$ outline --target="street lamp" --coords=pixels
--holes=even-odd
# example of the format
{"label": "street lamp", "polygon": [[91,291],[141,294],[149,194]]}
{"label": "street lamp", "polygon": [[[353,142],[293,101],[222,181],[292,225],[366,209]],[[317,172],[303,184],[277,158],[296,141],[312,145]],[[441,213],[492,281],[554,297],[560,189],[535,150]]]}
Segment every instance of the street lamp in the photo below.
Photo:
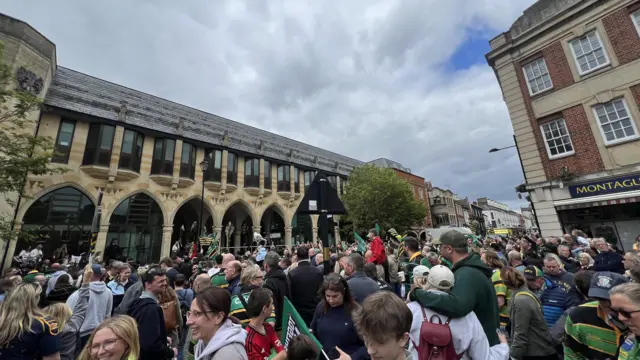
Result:
{"label": "street lamp", "polygon": [[196,239],[197,245],[197,251],[200,252],[200,237],[202,229],[203,216],[205,197],[204,199],[205,179],[205,174],[208,168],[209,164],[207,160],[203,160],[199,165],[202,172],[202,181],[201,200],[200,217],[199,215],[198,230]]}
{"label": "street lamp", "polygon": [[[513,134],[514,145],[509,146],[502,148],[493,148],[489,150],[489,153],[492,153],[511,148],[515,147],[517,151],[521,167],[525,182],[526,185],[527,181],[528,183],[526,173],[523,165],[521,155],[518,147],[517,146],[516,136],[514,135]],[[538,231],[541,231],[540,226],[538,221],[537,212],[535,211],[535,207],[533,201],[529,199],[529,203],[531,207],[534,217]]]}

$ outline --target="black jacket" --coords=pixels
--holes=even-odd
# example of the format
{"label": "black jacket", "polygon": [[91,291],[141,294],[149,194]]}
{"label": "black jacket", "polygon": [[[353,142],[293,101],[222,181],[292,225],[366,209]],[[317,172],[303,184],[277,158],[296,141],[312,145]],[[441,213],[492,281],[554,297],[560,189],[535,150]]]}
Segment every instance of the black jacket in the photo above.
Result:
{"label": "black jacket", "polygon": [[264,287],[272,291],[276,317],[276,323],[275,330],[280,331],[282,327],[282,314],[284,301],[284,297],[291,299],[289,280],[283,270],[279,268],[275,268],[268,271],[265,277],[265,282]]}
{"label": "black jacket", "polygon": [[308,327],[311,324],[316,308],[320,300],[319,294],[319,290],[322,285],[324,278],[321,270],[316,267],[311,265],[309,261],[302,261],[299,262],[297,267],[289,272],[290,285],[291,291],[291,296],[290,300]]}
{"label": "black jacket", "polygon": [[168,345],[163,312],[160,306],[154,299],[148,298],[137,298],[131,305],[127,314],[135,319],[138,326],[140,345],[140,356],[138,360],[166,360],[173,359],[174,355],[173,350]]}

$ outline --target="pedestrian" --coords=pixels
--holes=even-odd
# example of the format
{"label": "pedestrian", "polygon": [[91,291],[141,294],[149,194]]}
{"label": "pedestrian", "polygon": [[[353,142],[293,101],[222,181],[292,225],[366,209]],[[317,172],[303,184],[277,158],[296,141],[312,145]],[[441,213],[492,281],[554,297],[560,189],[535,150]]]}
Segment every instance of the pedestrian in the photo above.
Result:
{"label": "pedestrian", "polygon": [[138,332],[140,343],[140,356],[139,360],[168,360],[177,356],[177,351],[168,344],[167,339],[167,334],[163,312],[158,299],[168,286],[166,273],[159,267],[155,267],[148,270],[142,278],[144,289],[140,297],[132,303],[128,311],[129,316],[135,319],[138,326]]}
{"label": "pedestrian", "polygon": [[240,294],[240,277],[242,269],[241,262],[234,260],[228,263],[224,269],[225,279],[227,281],[228,285],[227,289],[232,296]]}
{"label": "pedestrian", "polygon": [[611,307],[613,315],[630,329],[631,333],[623,342],[619,349],[618,360],[630,360],[640,358],[640,343],[638,340],[640,336],[640,284],[634,283],[627,283],[612,288],[610,292]]}
{"label": "pedestrian", "polygon": [[246,329],[247,335],[245,346],[247,354],[249,360],[263,360],[266,354],[276,354],[269,359],[276,360],[287,360],[287,354],[275,330],[272,325],[265,321],[273,316],[274,304],[270,289],[260,288],[253,291],[249,297],[247,307],[247,314],[251,319]]}
{"label": "pedestrian", "polygon": [[198,292],[191,306],[191,310],[187,317],[187,324],[192,332],[192,338],[197,341],[194,355],[196,360],[249,360],[245,349],[246,337],[246,332],[229,315],[229,311],[231,304],[231,296],[227,290],[216,287],[208,287],[201,292]]}
{"label": "pedestrian", "polygon": [[510,330],[509,332],[511,340],[510,349],[510,358],[517,360],[557,360],[557,355],[553,345],[543,311],[541,302],[527,287],[527,281],[523,274],[513,268],[504,268],[501,275],[504,283],[512,292],[510,308]]}
{"label": "pedestrian", "polygon": [[309,249],[305,246],[300,246],[296,251],[298,259],[297,265],[288,272],[291,295],[290,299],[292,303],[305,323],[309,326],[312,320],[319,301],[318,292],[322,285],[324,276],[322,271],[310,264],[309,255]]}
{"label": "pedestrian", "polygon": [[140,345],[139,341],[138,326],[133,318],[125,315],[119,315],[106,320],[97,328],[88,341],[86,346],[79,355],[78,360],[100,360],[104,359],[115,360],[127,360],[142,359]]}
{"label": "pedestrian", "polygon": [[269,289],[272,293],[274,303],[276,323],[275,328],[276,332],[280,332],[282,329],[282,318],[284,302],[284,297],[291,298],[289,279],[282,268],[279,265],[280,260],[279,256],[275,251],[271,251],[265,256],[264,265],[265,269],[264,280],[264,287]]}
{"label": "pedestrian", "polygon": [[344,270],[352,294],[355,300],[360,304],[370,295],[380,290],[378,284],[364,273],[364,267],[365,261],[364,257],[357,253],[353,253],[348,256],[344,256],[339,260]]}
{"label": "pedestrian", "polygon": [[[244,328],[249,324],[250,318],[247,312],[247,306],[250,295],[254,290],[262,288],[264,284],[264,277],[262,271],[258,265],[252,264],[242,270],[240,284],[240,294],[232,296],[231,303],[230,315],[234,316]],[[276,323],[276,313],[274,312],[265,321],[269,323],[274,327]]]}

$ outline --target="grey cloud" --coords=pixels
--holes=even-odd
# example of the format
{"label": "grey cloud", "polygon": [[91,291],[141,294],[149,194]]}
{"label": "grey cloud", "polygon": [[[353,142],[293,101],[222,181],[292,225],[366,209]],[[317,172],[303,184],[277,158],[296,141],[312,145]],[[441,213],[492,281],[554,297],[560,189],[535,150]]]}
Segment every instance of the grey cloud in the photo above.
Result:
{"label": "grey cloud", "polygon": [[400,162],[417,174],[471,198],[485,196],[518,204],[513,187],[523,180],[515,149],[489,155],[489,148],[510,145],[512,131],[508,115],[492,70],[483,63],[461,72],[444,71],[446,62],[468,35],[468,30],[493,34],[505,30],[533,0],[452,0],[441,2],[410,0],[294,1],[198,1],[180,2],[165,0],[90,2],[76,0],[48,3],[31,0],[8,0],[3,3],[3,11],[30,23],[56,43],[60,64],[115,82],[365,161],[384,156]]}

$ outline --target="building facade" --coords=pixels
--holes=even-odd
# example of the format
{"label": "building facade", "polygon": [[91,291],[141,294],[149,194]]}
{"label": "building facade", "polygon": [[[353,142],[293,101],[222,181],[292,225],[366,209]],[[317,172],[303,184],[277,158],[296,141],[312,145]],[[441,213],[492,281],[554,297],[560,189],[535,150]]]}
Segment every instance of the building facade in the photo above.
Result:
{"label": "building facade", "polygon": [[[51,176],[30,176],[15,215],[16,230],[27,229],[38,232],[36,243],[44,245],[45,257],[65,244],[70,255],[88,251],[93,215],[98,204],[102,209],[96,250],[103,251],[108,244],[119,244],[127,257],[145,264],[169,255],[173,245],[184,243],[203,231],[214,234],[224,247],[239,249],[251,245],[254,231],[260,233],[277,245],[290,246],[296,241],[314,241],[317,237],[317,216],[296,215],[296,208],[317,171],[323,171],[339,195],[344,193],[348,173],[362,162],[103,80],[57,65],[55,45],[25,22],[0,15],[0,40],[5,46],[4,60],[18,76],[19,85],[43,98],[42,110],[29,116],[37,123],[34,133],[54,139],[56,152],[51,165],[66,168],[67,173]],[[6,248],[8,260],[28,245],[14,239]],[[338,239],[338,227],[331,225],[330,234]],[[14,209],[4,207],[3,213],[12,217]],[[206,162],[206,170],[200,167]]]}
{"label": "building facade", "polygon": [[456,207],[454,198],[454,194],[450,190],[434,187],[430,183],[426,183],[429,189],[429,198],[431,207],[432,221],[433,227],[436,228],[442,226],[458,226],[458,217],[456,211]]}
{"label": "building facade", "polygon": [[560,1],[539,1],[525,11],[509,30],[491,40],[491,52],[487,54],[487,60],[494,69],[502,90],[510,115],[525,174],[526,189],[532,198],[542,236],[559,236],[574,229],[581,229],[591,237],[603,237],[628,249],[640,231],[640,135],[640,2],[633,0],[564,0]]}
{"label": "building facade", "polygon": [[529,207],[524,207],[526,208],[521,208],[521,213],[523,220],[525,230],[530,231],[536,229],[534,214],[531,208]]}
{"label": "building facade", "polygon": [[482,207],[478,206],[477,203],[470,203],[470,210],[469,214],[470,218],[470,229],[476,234],[481,236],[485,236],[487,232],[485,217]]}
{"label": "building facade", "polygon": [[521,229],[521,215],[509,208],[509,206],[503,203],[493,200],[485,198],[479,198],[476,203],[483,209],[483,213],[488,219],[487,227],[496,229]]}
{"label": "building facade", "polygon": [[423,228],[430,228],[432,224],[429,197],[428,191],[425,182],[424,178],[414,174],[412,174],[411,169],[405,167],[401,164],[392,160],[384,158],[380,158],[367,163],[375,166],[393,169],[397,176],[407,181],[411,186],[413,194],[415,199],[424,204],[427,211],[423,224],[416,224],[413,230],[418,230],[418,234]]}

